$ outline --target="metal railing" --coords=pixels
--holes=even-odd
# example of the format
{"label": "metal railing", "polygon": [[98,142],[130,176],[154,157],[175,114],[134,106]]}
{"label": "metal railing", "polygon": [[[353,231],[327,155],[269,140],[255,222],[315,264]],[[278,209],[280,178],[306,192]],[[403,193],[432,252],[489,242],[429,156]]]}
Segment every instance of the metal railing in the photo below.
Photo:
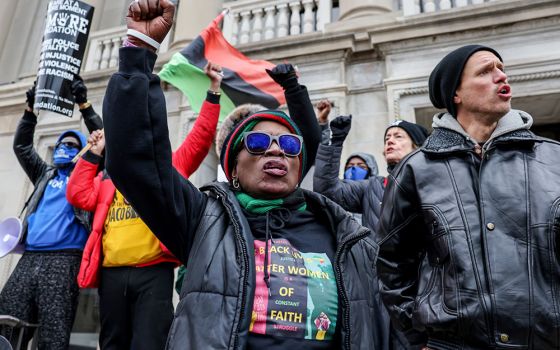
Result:
{"label": "metal railing", "polygon": [[27,349],[25,342],[27,341],[25,332],[28,331],[33,334],[32,342],[30,348],[32,350],[37,349],[38,335],[38,331],[39,325],[26,322],[15,317],[7,315],[0,315],[0,328],[6,327],[10,328],[10,334],[7,339],[0,335],[2,341],[0,345],[7,349],[20,350],[25,346],[25,349]]}

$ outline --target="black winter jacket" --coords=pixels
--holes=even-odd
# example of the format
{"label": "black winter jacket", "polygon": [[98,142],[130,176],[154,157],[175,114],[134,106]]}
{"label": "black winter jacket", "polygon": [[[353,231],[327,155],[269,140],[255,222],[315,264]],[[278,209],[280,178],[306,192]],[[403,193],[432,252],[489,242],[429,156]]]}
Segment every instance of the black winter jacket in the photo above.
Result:
{"label": "black winter jacket", "polygon": [[[33,141],[35,129],[37,122],[37,117],[33,112],[25,111],[23,116],[18,125],[14,137],[13,148],[16,156],[20,164],[35,187],[32,194],[28,200],[22,228],[24,238],[27,234],[28,218],[36,209],[42,197],[48,182],[57,175],[57,171],[56,167],[49,165],[38,155],[33,146]],[[91,213],[74,207],[74,214],[78,221],[85,227],[88,232],[91,230]]]}
{"label": "black winter jacket", "polygon": [[377,265],[384,299],[395,322],[405,329],[413,327],[427,331],[429,338],[428,347],[437,349],[560,349],[560,184],[559,143],[536,136],[528,130],[533,120],[524,112],[512,110],[502,118],[492,136],[481,149],[462,129],[455,119],[448,114],[434,117],[434,131],[423,147],[401,162],[393,173],[386,189],[378,233],[382,237]]}
{"label": "black winter jacket", "polygon": [[[253,239],[246,219],[228,184],[213,184],[204,188],[207,193],[200,192],[172,168],[164,95],[159,84],[159,78],[151,73],[156,56],[147,50],[138,48],[122,48],[119,72],[111,77],[104,103],[107,144],[107,167],[116,186],[131,203],[156,235],[188,268],[180,302],[168,340],[168,349],[245,349],[250,325],[256,275],[253,248]],[[342,341],[345,349],[373,350],[374,334],[371,329],[375,317],[373,295],[375,280],[372,275],[374,257],[377,250],[368,230],[362,227],[337,205],[322,196],[305,191],[308,209],[329,218],[331,232],[337,238],[337,249],[334,264],[340,301]],[[316,123],[314,114],[309,116]]]}
{"label": "black winter jacket", "polygon": [[[234,194],[226,183],[214,183],[202,188],[208,195],[204,205],[191,197],[187,199],[195,206],[203,205],[203,215],[191,224],[197,231],[188,234],[195,236],[188,257],[181,256],[188,269],[176,313],[168,338],[168,349],[245,349],[253,304],[256,273],[251,229]],[[380,349],[375,345],[379,335],[374,326],[380,311],[374,297],[378,282],[373,274],[373,262],[377,249],[368,230],[361,226],[333,202],[315,193],[303,190],[309,210],[322,216],[327,216],[331,224],[332,234],[336,235],[337,247],[335,260],[333,266],[337,282],[341,320],[341,343],[344,349]],[[177,245],[177,238],[155,232],[172,252]]]}
{"label": "black winter jacket", "polygon": [[[377,175],[377,163],[373,174],[367,180],[352,181],[338,179],[342,149],[342,146],[322,144],[318,147],[313,184],[314,190],[337,203],[350,212],[361,214],[361,223],[372,231],[375,239],[375,233],[378,223],[384,191],[383,182],[384,178]],[[377,335],[376,342],[376,349],[415,349],[424,345],[424,335],[411,330],[406,335],[394,329],[391,325],[389,316],[381,300],[379,288],[375,288],[375,297],[378,302],[379,316],[376,320],[375,325]],[[355,153],[347,157],[358,156],[368,159],[359,153]],[[368,163],[370,170],[374,168],[373,164]],[[378,274],[374,271],[376,278]]]}
{"label": "black winter jacket", "polygon": [[340,165],[340,161],[342,150],[342,146],[320,144],[315,162],[315,170],[313,182],[313,187],[314,191],[318,192],[339,204],[346,210],[355,213],[361,213],[363,225],[374,231],[377,226],[379,218],[384,190],[382,177],[374,175],[366,180],[354,181],[340,180],[338,176]]}

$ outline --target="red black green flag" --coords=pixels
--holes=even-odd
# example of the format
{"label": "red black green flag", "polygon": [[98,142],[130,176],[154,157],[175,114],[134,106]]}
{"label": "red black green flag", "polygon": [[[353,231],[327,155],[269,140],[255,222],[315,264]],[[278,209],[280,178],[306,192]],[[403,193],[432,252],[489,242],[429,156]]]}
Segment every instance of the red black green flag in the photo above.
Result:
{"label": "red black green flag", "polygon": [[223,36],[219,26],[224,14],[223,12],[211,22],[192,43],[172,57],[159,73],[161,79],[171,84],[183,92],[188,98],[194,111],[199,111],[206,96],[206,92],[211,82],[202,70],[208,61],[221,65],[224,76],[221,86],[222,94],[221,101],[220,120],[224,119],[235,106],[246,103],[260,104],[269,109],[274,109],[285,103],[285,99],[282,88],[269,77],[264,69],[272,69],[275,65],[267,61],[261,60],[251,60],[229,44]]}

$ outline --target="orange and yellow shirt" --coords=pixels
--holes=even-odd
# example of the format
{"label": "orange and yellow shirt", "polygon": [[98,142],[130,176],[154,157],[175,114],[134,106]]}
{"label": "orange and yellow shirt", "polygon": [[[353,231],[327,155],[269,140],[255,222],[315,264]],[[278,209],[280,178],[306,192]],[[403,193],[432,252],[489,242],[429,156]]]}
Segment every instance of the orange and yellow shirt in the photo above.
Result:
{"label": "orange and yellow shirt", "polygon": [[120,192],[115,189],[115,195],[108,211],[104,226],[104,233],[102,241],[103,247],[103,267],[130,266],[135,266],[148,263],[159,258],[164,254],[161,248],[159,241]]}

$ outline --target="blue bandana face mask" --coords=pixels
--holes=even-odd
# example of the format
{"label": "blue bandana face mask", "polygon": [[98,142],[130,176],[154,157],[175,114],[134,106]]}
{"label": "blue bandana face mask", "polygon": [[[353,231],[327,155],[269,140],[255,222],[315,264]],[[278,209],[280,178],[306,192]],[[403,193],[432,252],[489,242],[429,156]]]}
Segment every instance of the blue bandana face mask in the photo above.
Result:
{"label": "blue bandana face mask", "polygon": [[361,180],[365,179],[368,173],[368,170],[366,170],[358,166],[353,166],[349,168],[344,172],[344,179],[349,180]]}
{"label": "blue bandana face mask", "polygon": [[55,166],[62,166],[70,164],[72,159],[76,156],[80,149],[63,144],[59,144],[55,149],[53,157],[53,162]]}

